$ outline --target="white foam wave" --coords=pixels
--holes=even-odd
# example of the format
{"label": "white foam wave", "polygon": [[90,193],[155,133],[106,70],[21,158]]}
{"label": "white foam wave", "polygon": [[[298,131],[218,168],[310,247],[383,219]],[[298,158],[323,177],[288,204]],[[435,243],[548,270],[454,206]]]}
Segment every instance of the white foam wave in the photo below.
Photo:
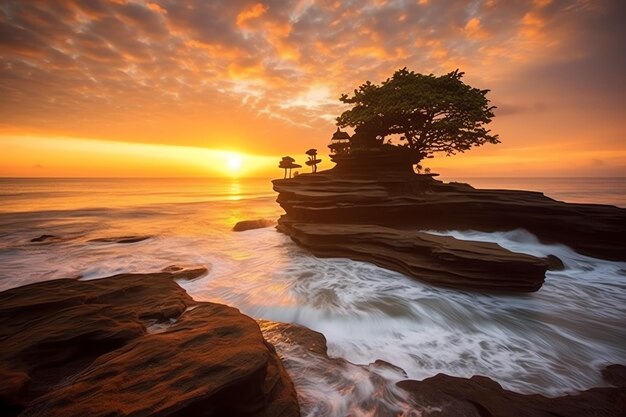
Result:
{"label": "white foam wave", "polygon": [[[173,264],[204,265],[212,269],[206,276],[182,284],[195,299],[227,303],[254,317],[301,324],[323,333],[328,340],[330,354],[357,364],[368,364],[381,359],[400,367],[413,379],[422,379],[440,372],[467,377],[477,374],[493,377],[506,388],[527,393],[536,392],[553,395],[602,385],[598,368],[607,363],[626,363],[626,330],[622,324],[626,313],[626,264],[585,257],[562,245],[544,245],[526,231],[495,233],[467,232],[435,232],[465,239],[495,242],[508,249],[540,256],[555,254],[567,265],[564,271],[548,272],[545,284],[538,293],[522,296],[482,295],[436,288],[370,264],[342,259],[318,259],[300,249],[286,236],[268,228],[238,233],[216,230],[191,234],[163,233],[152,239],[128,245],[92,245],[80,239],[46,245],[15,244],[0,251],[3,268],[0,286],[7,288],[39,280],[80,275],[89,279],[125,272],[152,272]],[[336,388],[318,385],[320,395],[328,395]]]}

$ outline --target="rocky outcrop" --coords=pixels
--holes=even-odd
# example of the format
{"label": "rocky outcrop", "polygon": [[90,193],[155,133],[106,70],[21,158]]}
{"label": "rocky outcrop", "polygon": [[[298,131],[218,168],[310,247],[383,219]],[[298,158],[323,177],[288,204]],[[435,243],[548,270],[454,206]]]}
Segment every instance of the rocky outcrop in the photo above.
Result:
{"label": "rocky outcrop", "polygon": [[273,220],[267,219],[260,219],[256,220],[246,220],[237,222],[233,228],[233,231],[239,232],[249,230],[268,227],[275,225],[277,223]]}
{"label": "rocky outcrop", "polygon": [[37,237],[31,239],[30,242],[36,243],[40,243],[44,242],[49,243],[47,242],[52,242],[60,240],[61,239],[54,235],[44,234]]}
{"label": "rocky outcrop", "polygon": [[548,265],[546,260],[523,254],[510,252],[493,243],[461,241],[450,237],[438,236],[416,231],[410,231],[373,225],[292,223],[283,220],[279,226],[280,230],[290,235],[293,240],[319,257],[344,257],[356,260],[367,261],[412,276],[429,283],[454,288],[487,291],[530,292],[538,290],[542,286]]}
{"label": "rocky outcrop", "polygon": [[626,366],[620,365],[614,364],[616,365],[610,365],[603,369],[602,373],[603,377],[606,381],[612,385],[624,388],[626,388]]}
{"label": "rocky outcrop", "polygon": [[449,417],[585,417],[593,416],[622,417],[626,409],[626,388],[595,388],[575,394],[554,398],[545,397],[541,395],[528,395],[520,394],[503,389],[495,380],[482,376],[475,376],[468,379],[439,374],[421,381],[403,380],[396,385],[410,393],[415,402],[426,409],[424,416]]}
{"label": "rocky outcrop", "polygon": [[[570,204],[553,200],[537,192],[502,190],[477,190],[466,184],[441,182],[430,176],[390,171],[382,172],[377,177],[363,174],[365,169],[342,171],[338,168],[316,174],[304,174],[293,179],[272,181],[278,194],[277,201],[286,212],[279,220],[278,229],[288,234],[298,243],[319,256],[347,257],[355,260],[368,261],[434,284],[477,290],[536,291],[544,280],[541,270],[562,268],[562,262],[555,257],[541,260],[513,253],[492,245],[486,252],[484,244],[461,242],[451,237],[430,237],[419,230],[474,230],[491,232],[525,229],[547,243],[563,243],[582,254],[609,260],[626,260],[626,210],[608,205]],[[357,170],[360,175],[349,175]]]}
{"label": "rocky outcrop", "polygon": [[[343,387],[342,375],[355,374],[354,368],[360,368],[359,380],[366,386],[372,384],[373,390],[359,402],[351,405],[369,415],[420,415],[424,417],[584,417],[594,416],[613,417],[623,417],[626,409],[626,389],[623,384],[624,365],[611,365],[602,370],[602,375],[616,387],[595,388],[554,398],[536,394],[532,395],[519,394],[502,388],[496,381],[484,376],[462,378],[440,374],[422,381],[402,380],[395,384],[384,377],[392,370],[395,377],[406,373],[393,365],[380,360],[368,365],[355,365],[339,358],[332,358],[327,355],[326,341],[323,335],[298,325],[260,321],[261,328],[266,338],[285,350],[296,351],[301,356],[309,356],[308,363],[314,363],[317,373],[335,386]],[[294,373],[303,372],[300,363],[286,362],[287,368],[293,367]],[[309,408],[318,410],[315,405],[304,402],[303,412]],[[345,415],[360,414],[350,409]]]}
{"label": "rocky outcrop", "polygon": [[100,243],[113,243],[124,244],[135,243],[143,241],[151,238],[153,236],[143,235],[139,235],[135,236],[134,235],[130,236],[109,237],[101,238],[97,238],[89,240],[89,242]]}
{"label": "rocky outcrop", "polygon": [[184,416],[298,416],[299,412],[295,390],[272,346],[264,340],[256,322],[233,308],[219,304],[194,302],[174,280],[195,278],[205,273],[206,268],[149,274],[127,274],[91,281],[64,279],[38,283],[0,293],[0,375],[0,407],[10,415],[31,416]]}
{"label": "rocky outcrop", "polygon": [[605,205],[563,203],[549,198],[538,192],[506,190],[479,190],[462,183],[444,183],[429,176],[415,175],[382,175],[376,178],[344,175],[339,175],[330,170],[314,174],[304,174],[290,180],[273,180],[274,190],[279,193],[277,201],[286,212],[285,220],[307,223],[372,224],[405,229],[507,231],[522,228],[537,236],[544,242],[565,244],[582,254],[609,260],[626,260],[626,209]]}

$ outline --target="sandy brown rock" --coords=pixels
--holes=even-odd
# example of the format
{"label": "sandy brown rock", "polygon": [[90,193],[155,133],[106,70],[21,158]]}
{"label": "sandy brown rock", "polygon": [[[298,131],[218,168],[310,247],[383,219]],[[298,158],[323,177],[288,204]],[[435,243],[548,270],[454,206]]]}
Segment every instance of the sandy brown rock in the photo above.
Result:
{"label": "sandy brown rock", "polygon": [[31,239],[30,242],[36,243],[40,243],[44,242],[48,243],[51,242],[58,241],[61,239],[60,238],[54,235],[44,234],[37,237]]}
{"label": "sandy brown rock", "polygon": [[618,387],[626,388],[626,366],[617,364],[613,364],[606,367],[602,370],[602,375],[606,382]]}
{"label": "sandy brown rock", "polygon": [[289,343],[296,344],[311,352],[324,356],[327,354],[327,344],[325,336],[320,333],[299,325],[288,323],[275,322],[266,320],[257,320],[264,337],[269,341],[276,340],[280,340],[285,343]]}
{"label": "sandy brown rock", "polygon": [[89,242],[100,243],[115,243],[124,244],[135,243],[143,241],[151,238],[153,236],[143,235],[124,236],[112,237],[97,238],[89,240]]}
{"label": "sandy brown rock", "polygon": [[461,241],[448,236],[437,236],[421,232],[404,230],[372,225],[291,223],[283,220],[278,229],[290,235],[293,240],[317,256],[324,257],[346,257],[351,259],[371,262],[380,266],[395,270],[425,282],[446,287],[484,291],[529,292],[538,290],[543,283],[548,264],[546,260],[523,254],[511,252],[493,243]]}
{"label": "sandy brown rock", "polygon": [[[58,280],[34,284],[0,293],[0,367],[3,377],[0,383],[0,407],[23,416],[182,416],[186,415],[207,416],[298,416],[299,412],[295,391],[272,346],[264,340],[256,322],[233,308],[217,304],[194,302],[173,279],[191,279],[205,273],[205,268],[174,273],[126,274],[93,281]],[[158,323],[159,332],[150,332]]]}
{"label": "sandy brown rock", "polygon": [[580,393],[554,398],[550,398],[539,395],[523,395],[503,389],[498,383],[486,377],[477,376],[467,379],[440,374],[422,381],[404,380],[396,385],[409,392],[417,404],[426,409],[424,417],[571,417],[623,417],[626,409],[626,388],[594,388]]}
{"label": "sandy brown rock", "polygon": [[233,231],[239,232],[249,230],[268,227],[275,225],[276,221],[268,219],[258,219],[256,220],[246,220],[237,222],[233,228]]}

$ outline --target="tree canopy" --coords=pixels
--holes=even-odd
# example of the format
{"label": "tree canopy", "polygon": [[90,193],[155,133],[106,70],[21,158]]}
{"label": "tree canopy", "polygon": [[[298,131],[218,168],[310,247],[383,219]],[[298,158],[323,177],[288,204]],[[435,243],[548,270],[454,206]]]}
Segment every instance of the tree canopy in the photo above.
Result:
{"label": "tree canopy", "polygon": [[378,85],[368,81],[355,90],[353,96],[342,94],[340,101],[354,106],[337,117],[338,127],[351,127],[355,129],[355,136],[376,139],[380,142],[389,135],[398,135],[402,145],[416,152],[416,162],[437,152],[452,155],[486,143],[496,144],[500,142],[497,134],[493,135],[485,127],[494,116],[493,108],[486,97],[489,90],[482,90],[469,86],[461,80],[464,73],[457,70],[441,76],[419,74],[404,68],[395,72],[392,77]]}

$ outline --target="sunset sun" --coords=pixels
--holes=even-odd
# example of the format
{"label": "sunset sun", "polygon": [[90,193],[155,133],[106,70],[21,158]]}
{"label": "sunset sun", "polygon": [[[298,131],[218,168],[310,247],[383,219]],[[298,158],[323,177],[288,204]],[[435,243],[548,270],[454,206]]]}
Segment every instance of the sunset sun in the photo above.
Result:
{"label": "sunset sun", "polygon": [[240,172],[241,171],[242,163],[242,157],[239,155],[232,155],[228,157],[227,162],[227,171],[234,175]]}

